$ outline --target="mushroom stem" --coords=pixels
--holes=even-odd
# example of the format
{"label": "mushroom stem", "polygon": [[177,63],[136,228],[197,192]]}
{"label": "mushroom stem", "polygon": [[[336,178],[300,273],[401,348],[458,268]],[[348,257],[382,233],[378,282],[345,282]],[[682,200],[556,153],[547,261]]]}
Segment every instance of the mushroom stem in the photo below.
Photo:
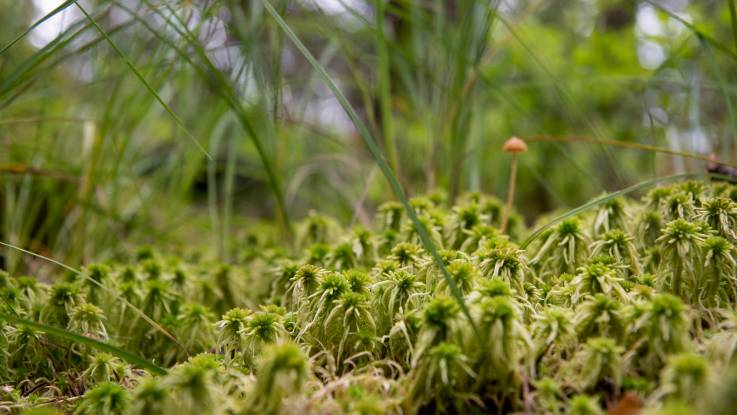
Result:
{"label": "mushroom stem", "polygon": [[511,212],[514,196],[516,183],[517,161],[517,154],[513,152],[511,163],[509,180],[506,205],[503,214],[501,224],[501,231],[502,233],[506,232],[509,219]]}

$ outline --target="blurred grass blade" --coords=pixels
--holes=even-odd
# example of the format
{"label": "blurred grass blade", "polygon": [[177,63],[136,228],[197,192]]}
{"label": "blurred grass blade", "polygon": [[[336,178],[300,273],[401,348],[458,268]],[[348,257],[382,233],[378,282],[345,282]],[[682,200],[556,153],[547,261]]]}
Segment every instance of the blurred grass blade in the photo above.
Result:
{"label": "blurred grass blade", "polygon": [[0,241],[0,245],[12,249],[16,250],[46,261],[54,264],[63,268],[76,274],[81,274],[81,271],[68,265],[56,260],[19,247],[5,242]]}
{"label": "blurred grass blade", "polygon": [[[147,0],[143,0],[145,4],[186,42],[196,54],[192,57],[189,50],[184,50],[140,16],[133,10],[123,4],[118,4],[118,7],[125,11],[159,40],[174,50],[184,61],[188,63],[211,88],[213,93],[221,97],[236,115],[239,122],[253,143],[267,176],[268,182],[275,199],[280,220],[288,236],[294,233],[281,189],[281,182],[276,170],[268,156],[265,147],[248,117],[247,110],[239,100],[237,91],[217,68],[209,57],[207,52],[194,34],[187,28],[187,23],[183,21],[169,4],[164,5],[170,13],[166,15]],[[201,61],[201,65],[194,60],[195,55]],[[172,21],[172,17],[178,21],[179,25]]]}
{"label": "blurred grass blade", "polygon": [[539,236],[548,229],[562,221],[568,218],[601,205],[613,199],[651,186],[660,183],[675,181],[688,178],[703,177],[703,176],[712,177],[713,175],[698,173],[685,173],[656,178],[640,182],[631,186],[595,199],[585,204],[571,210],[559,216],[542,226],[538,228],[521,244],[521,248],[524,249]]}
{"label": "blurred grass blade", "polygon": [[385,37],[385,26],[384,17],[386,10],[385,0],[375,0],[376,27],[375,42],[379,60],[378,77],[379,98],[380,112],[385,151],[387,155],[388,161],[391,167],[398,176],[402,174],[399,170],[393,124],[393,116],[391,108],[391,95],[390,58],[388,50],[387,41]]}
{"label": "blurred grass blade", "polygon": [[737,0],[728,0],[728,1],[732,31],[733,38],[735,45],[736,51],[737,49]]}
{"label": "blurred grass blade", "polygon": [[16,250],[54,264],[78,275],[82,276],[113,296],[121,301],[158,331],[162,333],[180,347],[182,346],[177,339],[160,325],[148,316],[141,310],[122,297],[115,291],[107,287],[86,275],[79,270],[75,268],[56,260],[5,242],[0,241],[0,245],[9,248]]}
{"label": "blurred grass blade", "polygon": [[102,342],[59,328],[27,320],[4,313],[0,313],[0,320],[4,320],[14,325],[22,325],[48,334],[52,336],[71,341],[75,343],[84,345],[101,351],[109,353],[131,364],[147,370],[157,375],[167,375],[167,370],[154,364],[139,356],[107,343]]}
{"label": "blurred grass blade", "polygon": [[[710,161],[709,156],[702,154],[692,152],[676,150],[669,148],[656,146],[634,142],[630,142],[618,140],[602,139],[580,136],[562,136],[540,135],[536,136],[523,137],[528,142],[577,142],[596,143],[609,146],[631,149],[646,152],[666,154],[673,156],[682,157],[705,161]],[[719,163],[730,167],[737,168],[737,165],[724,161],[719,161]],[[724,99],[728,99],[727,95]],[[725,91],[725,95],[728,93]]]}
{"label": "blurred grass blade", "polygon": [[[651,0],[645,0],[647,3],[660,10],[689,29],[697,36],[717,49],[731,57],[732,59],[737,60],[737,53],[702,30],[675,13],[669,10],[665,7]],[[732,2],[735,0],[727,0]],[[734,22],[733,27],[734,29]]]}
{"label": "blurred grass blade", "polygon": [[212,160],[213,158],[186,127],[183,122],[169,106],[159,95],[137,69],[118,45],[112,40],[108,34],[88,13],[77,0],[74,0],[74,2],[83,14],[105,39],[115,51],[124,61],[128,67],[166,112],[172,117],[175,122],[185,133],[196,146],[208,159]]}
{"label": "blurred grass blade", "polygon": [[553,73],[545,62],[534,52],[532,48],[522,37],[508,20],[501,15],[497,18],[504,26],[510,34],[535,62],[538,66],[552,82],[552,85],[558,99],[565,109],[569,108],[574,117],[579,117],[588,127],[596,137],[595,142],[597,146],[606,158],[611,169],[619,186],[624,186],[626,182],[619,169],[615,167],[619,164],[616,158],[609,148],[601,144],[598,137],[600,135],[598,126],[591,120],[572,98],[568,90],[558,82],[557,76]]}
{"label": "blurred grass blade", "polygon": [[[713,48],[707,43],[702,40],[703,47],[705,48],[708,63],[719,85],[719,89],[722,94],[726,109],[733,137],[737,137],[737,116],[733,102],[732,95],[729,91],[729,81],[722,72],[723,69],[717,62],[714,55]],[[728,145],[723,145],[723,159],[729,157]],[[728,163],[720,163],[726,165]]]}
{"label": "blurred grass blade", "polygon": [[8,164],[0,164],[0,174],[21,175],[48,177],[70,182],[78,179],[77,177],[63,172],[49,170],[30,165],[19,163],[12,163]]}
{"label": "blurred grass blade", "polygon": [[[43,70],[48,71],[92,48],[103,40],[102,36],[86,41],[77,48],[66,53],[61,53],[85,32],[92,27],[88,20],[72,22],[69,27],[41,48],[34,52],[22,62],[14,67],[10,73],[0,78],[0,109],[7,107],[10,103],[21,95],[30,85],[36,79],[35,75],[40,74]],[[130,26],[132,22],[125,22],[112,28],[108,31],[109,35],[123,31]],[[62,55],[42,68],[41,65],[58,53]]]}
{"label": "blurred grass blade", "polygon": [[75,0],[67,0],[56,8],[38,20],[33,24],[29,27],[22,33],[0,50],[0,55],[2,54],[12,47],[26,36],[36,28],[52,17],[61,12],[71,5],[75,3]]}
{"label": "blurred grass blade", "polygon": [[382,154],[368,129],[359,117],[345,96],[333,81],[323,66],[318,62],[293,31],[267,0],[262,0],[263,5],[299,51],[315,70],[326,85],[330,89],[357,129],[363,141],[397,197],[404,207],[416,230],[425,248],[432,256],[436,265],[441,271],[446,282],[450,288],[453,296],[468,319],[475,333],[479,334],[477,328],[455,282],[445,266],[427,230],[419,219],[396,176]]}

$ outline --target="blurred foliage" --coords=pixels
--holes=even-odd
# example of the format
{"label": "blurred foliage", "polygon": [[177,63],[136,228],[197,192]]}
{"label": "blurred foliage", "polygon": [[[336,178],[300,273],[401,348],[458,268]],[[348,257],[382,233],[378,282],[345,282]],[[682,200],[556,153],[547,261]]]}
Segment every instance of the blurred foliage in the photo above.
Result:
{"label": "blurred foliage", "polygon": [[[368,223],[376,205],[392,196],[341,108],[258,1],[184,1],[128,0],[79,2],[135,67],[135,72],[74,3],[7,49],[9,43],[61,2],[0,0],[0,120],[1,240],[71,264],[114,256],[141,241],[181,249],[194,242],[212,245],[214,253],[227,260],[227,244],[241,239],[241,230],[257,218],[282,220],[285,237],[289,218],[302,218],[315,208],[346,223]],[[655,0],[651,1],[603,0],[544,1],[276,0],[270,1],[336,81],[385,150],[396,146],[396,158],[388,157],[411,195],[440,190],[451,202],[463,191],[480,191],[505,197],[510,158],[499,148],[513,134],[529,140],[530,150],[521,156],[515,207],[530,220],[543,212],[577,205],[593,196],[657,176],[703,169],[703,161],[595,143],[602,138],[703,154],[716,153],[721,160],[734,163],[737,122],[734,106],[737,47],[727,1]],[[10,271],[43,266],[39,262],[8,247],[1,258]],[[134,73],[138,72],[184,124],[184,131]],[[212,155],[212,161],[191,141],[195,139]],[[565,142],[571,138],[588,138],[589,142]]]}

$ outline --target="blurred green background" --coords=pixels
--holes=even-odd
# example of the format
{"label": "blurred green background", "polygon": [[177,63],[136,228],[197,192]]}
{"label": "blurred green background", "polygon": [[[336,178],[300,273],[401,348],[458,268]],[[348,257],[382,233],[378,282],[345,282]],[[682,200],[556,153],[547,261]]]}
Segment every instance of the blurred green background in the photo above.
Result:
{"label": "blurred green background", "polygon": [[[182,252],[202,246],[212,255],[227,256],[227,245],[244,243],[247,233],[261,232],[274,239],[289,238],[288,229],[312,210],[335,216],[342,224],[369,224],[377,204],[392,198],[391,192],[348,117],[324,83],[280,29],[259,0],[181,1],[130,0],[94,1],[0,0],[0,241],[72,264],[112,257],[143,243]],[[515,207],[531,222],[541,213],[577,205],[594,196],[652,178],[680,172],[704,170],[704,161],[685,155],[714,153],[724,162],[735,163],[737,40],[734,0],[568,0],[564,1],[378,0],[269,0],[336,82],[367,125],[410,196],[441,190],[451,201],[465,191],[481,191],[505,198],[510,156],[500,151],[503,141],[514,135],[528,140],[529,151],[521,156]],[[41,263],[11,247],[3,249],[1,261],[8,271],[37,271]],[[645,145],[684,154],[680,157],[635,146]],[[259,228],[261,220],[278,226]]]}

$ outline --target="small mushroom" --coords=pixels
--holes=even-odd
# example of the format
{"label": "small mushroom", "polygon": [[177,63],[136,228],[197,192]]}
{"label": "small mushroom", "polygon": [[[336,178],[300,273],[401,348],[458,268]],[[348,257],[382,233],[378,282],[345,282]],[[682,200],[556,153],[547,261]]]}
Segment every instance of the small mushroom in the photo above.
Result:
{"label": "small mushroom", "polygon": [[502,149],[504,152],[511,153],[515,154],[520,153],[527,151],[527,146],[525,142],[521,139],[517,137],[510,137],[504,144]]}
{"label": "small mushroom", "polygon": [[512,156],[506,204],[501,223],[501,232],[505,232],[507,227],[510,214],[513,202],[516,182],[517,162],[517,154],[527,151],[527,145],[523,140],[517,137],[510,137],[504,144],[502,148],[503,151],[512,154]]}

